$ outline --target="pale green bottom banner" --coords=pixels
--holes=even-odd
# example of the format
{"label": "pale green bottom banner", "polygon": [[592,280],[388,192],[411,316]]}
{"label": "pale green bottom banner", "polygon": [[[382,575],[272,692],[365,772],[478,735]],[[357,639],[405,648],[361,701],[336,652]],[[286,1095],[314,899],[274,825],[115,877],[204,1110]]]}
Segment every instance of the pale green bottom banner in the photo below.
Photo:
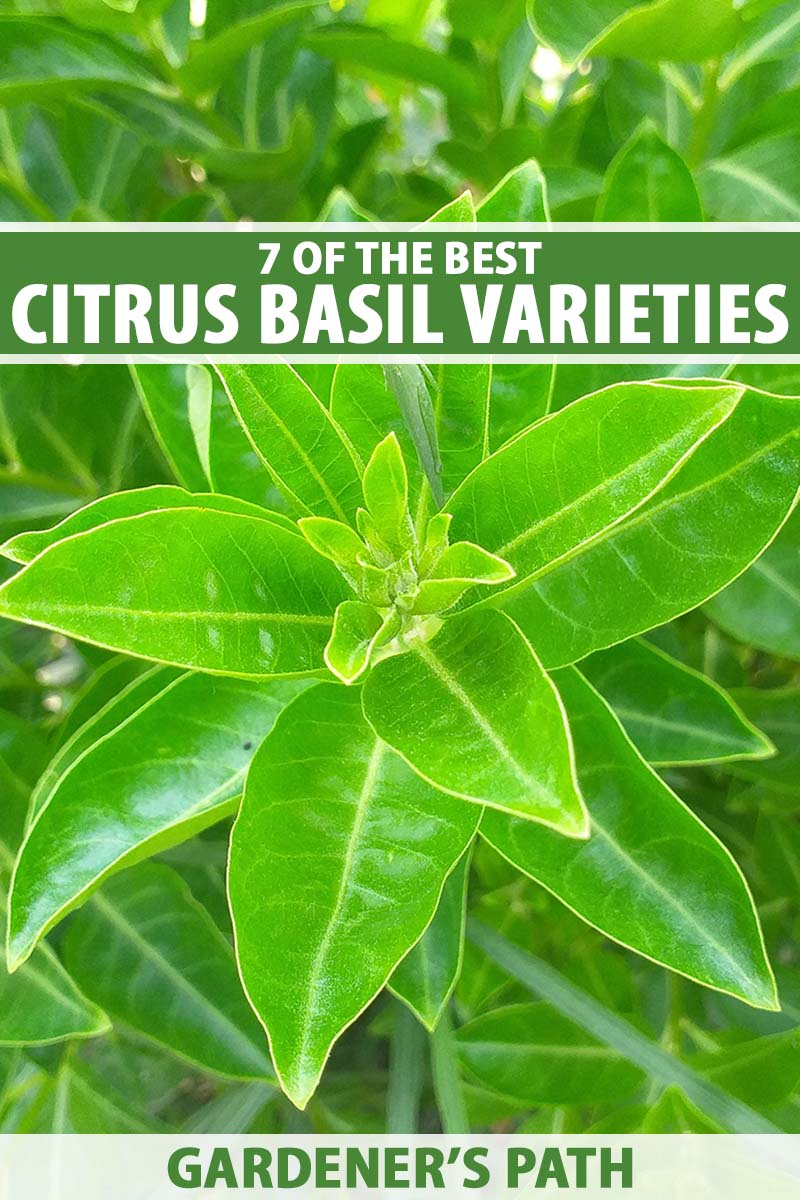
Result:
{"label": "pale green bottom banner", "polygon": [[334,1192],[357,1198],[399,1192],[413,1200],[436,1195],[464,1199],[480,1193],[490,1197],[576,1193],[585,1198],[624,1196],[639,1200],[796,1200],[800,1197],[800,1136],[710,1136],[690,1135],[616,1136],[416,1136],[280,1137],[17,1135],[0,1137],[0,1197],[4,1200],[154,1200],[188,1194],[220,1196],[233,1191],[278,1193],[302,1200]]}

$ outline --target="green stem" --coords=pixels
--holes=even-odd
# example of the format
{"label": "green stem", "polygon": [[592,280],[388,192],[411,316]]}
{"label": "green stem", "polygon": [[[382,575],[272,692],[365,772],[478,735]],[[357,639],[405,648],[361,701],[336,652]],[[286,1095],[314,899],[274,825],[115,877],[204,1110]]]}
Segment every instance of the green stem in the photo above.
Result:
{"label": "green stem", "polygon": [[449,1011],[445,1009],[435,1030],[431,1035],[431,1063],[435,1095],[443,1132],[448,1135],[469,1134],[469,1123],[464,1100]]}
{"label": "green stem", "polygon": [[549,1003],[591,1035],[619,1053],[665,1087],[676,1086],[701,1110],[731,1132],[746,1134],[781,1132],[777,1126],[670,1054],[629,1022],[608,1009],[599,1001],[579,988],[548,963],[522,950],[495,931],[472,919],[468,926],[468,937],[486,954],[533,994]]}
{"label": "green stem", "polygon": [[389,1134],[411,1135],[418,1130],[420,1098],[425,1072],[424,1031],[416,1018],[407,1007],[398,1001],[394,1006],[394,1029],[391,1043],[389,1079],[387,1097],[386,1129]]}
{"label": "green stem", "polygon": [[700,166],[706,157],[712,134],[720,95],[719,86],[720,61],[712,60],[704,67],[704,77],[700,103],[694,121],[688,148],[688,156],[689,165],[694,168]]}
{"label": "green stem", "polygon": [[53,222],[56,218],[52,210],[31,191],[24,180],[20,181],[0,165],[0,186],[4,187],[40,221]]}

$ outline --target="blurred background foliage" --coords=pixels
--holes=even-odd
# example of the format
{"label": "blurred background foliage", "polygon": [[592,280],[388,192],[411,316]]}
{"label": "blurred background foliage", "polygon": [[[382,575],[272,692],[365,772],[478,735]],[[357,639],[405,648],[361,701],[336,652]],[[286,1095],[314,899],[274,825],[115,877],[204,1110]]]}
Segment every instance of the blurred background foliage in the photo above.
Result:
{"label": "blurred background foliage", "polygon": [[[552,220],[800,220],[800,5],[794,0],[654,0],[631,8],[615,0],[509,0],[370,0],[266,5],[256,0],[0,0],[0,220],[421,220],[468,187],[478,198],[521,163],[535,158],[544,175]],[[504,1131],[717,1131],[727,1127],[720,1091],[778,1129],[800,1133],[800,966],[797,945],[800,868],[800,524],[795,515],[766,556],[712,604],[651,635],[654,643],[723,684],[781,752],[770,760],[665,770],[670,783],[735,853],[753,887],[781,990],[783,1013],[764,1014],[674,977],[609,943],[482,845],[475,857],[474,913],[557,971],[564,987],[580,989],[587,1028],[599,1034],[598,1011],[623,1019],[621,1038],[646,1037],[659,1050],[661,1067],[652,1078],[618,1075],[610,1095],[545,1104],[529,1089],[537,1064],[513,1039],[495,1074],[478,1073],[469,1046],[443,1021],[431,1042],[399,1002],[383,998],[344,1036],[308,1112],[298,1115],[268,1079],[241,1081],[208,1069],[200,1045],[194,1063],[149,1038],[132,1015],[101,1036],[25,1046],[0,1041],[0,1130],[106,1132],[142,1130],[337,1132],[473,1127]],[[0,537],[49,524],[107,491],[176,480],[124,367],[0,367]],[[47,633],[1,623],[0,636],[0,844],[14,845],[16,820],[54,749],[140,671],[140,664]],[[545,1003],[548,976],[526,986],[469,942],[451,1011],[456,1026],[491,1012],[508,1034],[517,1019],[511,1005]],[[502,368],[495,372],[493,404],[525,407],[528,421],[631,370],[601,367]],[[224,881],[226,829],[218,827],[162,857],[229,937]],[[783,394],[800,394],[798,368],[730,366],[726,373]],[[190,404],[192,376],[175,367],[174,412]],[[327,368],[305,368],[323,399],[331,381]],[[199,458],[181,483],[208,487]],[[46,972],[57,971],[63,929],[57,930]],[[709,1081],[717,1100],[703,1103]]]}

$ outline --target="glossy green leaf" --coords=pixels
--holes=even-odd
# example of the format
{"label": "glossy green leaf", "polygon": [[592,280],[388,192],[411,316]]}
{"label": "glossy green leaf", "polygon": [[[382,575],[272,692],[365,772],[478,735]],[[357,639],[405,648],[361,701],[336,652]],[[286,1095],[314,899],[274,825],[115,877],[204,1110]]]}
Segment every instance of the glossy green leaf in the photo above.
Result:
{"label": "glossy green leaf", "polygon": [[558,694],[519,630],[502,614],[484,610],[449,618],[431,642],[417,641],[409,652],[385,659],[374,667],[364,687],[364,712],[377,733],[433,785],[456,796],[548,825],[569,836],[580,838],[586,835],[586,814],[575,777],[571,740]]}
{"label": "glossy green leaf", "polygon": [[344,601],[336,610],[331,637],[325,651],[325,661],[332,673],[346,684],[353,683],[365,670],[369,662],[371,650],[383,624],[381,617],[371,605],[355,601]]}
{"label": "glossy green leaf", "polygon": [[496,584],[509,581],[514,578],[514,572],[507,562],[470,542],[458,542],[444,550],[429,573],[431,579],[472,581],[477,583]]}
{"label": "glossy green leaf", "polygon": [[487,810],[480,831],[497,850],[607,936],[677,972],[763,1008],[777,1008],[775,988],[753,902],[741,872],[725,848],[640,757],[602,698],[572,669],[556,676],[574,736],[578,776],[590,814],[591,834],[585,843],[569,842],[536,825]]}
{"label": "glossy green leaf", "polygon": [[142,1134],[163,1132],[163,1128],[120,1097],[109,1093],[104,1080],[97,1078],[88,1066],[69,1054],[64,1059],[53,1079],[45,1086],[31,1111],[17,1130],[21,1133],[76,1134]]}
{"label": "glossy green leaf", "polygon": [[770,690],[751,688],[734,689],[731,696],[751,721],[771,739],[778,752],[773,760],[736,762],[725,769],[751,786],[743,797],[761,806],[768,800],[793,814],[797,808],[797,783],[800,764],[800,688],[789,686]]}
{"label": "glossy green leaf", "polygon": [[6,103],[65,96],[71,92],[101,88],[129,87],[166,94],[168,87],[154,75],[147,62],[117,42],[75,30],[51,19],[0,14],[0,98]]}
{"label": "glossy green leaf", "polygon": [[331,517],[343,521],[350,520],[362,496],[359,466],[353,451],[325,408],[300,377],[286,364],[251,366],[227,364],[216,368],[233,407],[253,447],[280,490],[305,513]]}
{"label": "glossy green leaf", "polygon": [[279,30],[308,14],[322,0],[294,0],[294,2],[275,5],[264,11],[229,25],[214,36],[198,42],[192,47],[189,60],[179,71],[179,82],[188,94],[197,95],[211,92],[217,88],[250,50],[265,42]]}
{"label": "glossy green leaf", "polygon": [[69,927],[64,958],[73,977],[112,1017],[206,1070],[232,1077],[262,1079],[272,1075],[264,1034],[244,997],[230,944],[175,872],[160,864],[149,863],[109,880]]}
{"label": "glossy green leaf", "polygon": [[229,886],[240,969],[248,996],[268,1032],[274,1065],[285,1090],[296,1105],[304,1107],[315,1088],[333,1043],[384,985],[399,961],[421,936],[435,912],[445,880],[473,836],[477,810],[435,792],[374,736],[361,715],[359,695],[338,685],[318,685],[294,701],[254,759],[248,777],[243,805],[232,835]]}
{"label": "glossy green leaf", "polygon": [[259,518],[204,509],[178,509],[150,513],[115,521],[53,545],[0,589],[0,615],[40,625],[114,649],[178,665],[238,676],[295,675],[319,670],[336,605],[348,594],[339,572],[291,532]]}
{"label": "glossy green leaf", "polygon": [[[4,946],[0,948],[0,1047],[47,1044],[69,1039],[96,1037],[108,1031],[110,1024],[105,1014],[83,995],[50,948],[44,944],[17,974],[9,976]],[[0,821],[0,917],[4,924],[7,913],[6,893],[18,841],[21,835],[26,796],[24,786],[20,793],[6,791]],[[9,752],[6,723],[0,727],[4,757]],[[19,772],[21,765],[17,754],[12,765]],[[22,784],[19,774],[13,777]]]}
{"label": "glossy green leaf", "polygon": [[[70,766],[98,741],[103,738],[159,695],[166,686],[179,677],[180,671],[174,668],[158,667],[117,655],[116,662],[136,663],[138,670],[120,682],[119,687],[106,696],[70,729],[72,710],[62,728],[65,732],[62,743],[39,776],[30,795],[26,825],[30,824]],[[78,704],[75,716],[79,717],[82,705]],[[102,676],[99,687],[103,690]],[[117,673],[112,672],[112,680]]]}
{"label": "glossy green leaf", "polygon": [[390,388],[383,370],[379,365],[344,362],[336,366],[331,393],[331,414],[348,438],[363,462],[368,462],[376,446],[391,432],[395,433],[402,449],[405,463],[416,475],[411,490],[418,491],[419,464],[417,454],[396,399],[394,391]]}
{"label": "glossy green leaf", "polygon": [[720,762],[743,758],[767,758],[776,752],[770,742],[744,715],[729,695],[713,681],[665,654],[656,647],[644,641],[631,640],[582,660],[580,670],[611,707],[633,743],[648,762],[658,766]]}
{"label": "glossy green leaf", "polygon": [[474,1019],[458,1030],[457,1039],[460,1059],[469,1072],[484,1086],[508,1099],[528,1105],[590,1104],[622,1098],[636,1090],[642,1080],[642,1072],[612,1049],[598,1041],[548,1004],[516,1004],[497,1009]]}
{"label": "glossy green leaf", "polygon": [[477,108],[483,99],[480,75],[454,57],[435,53],[427,48],[387,36],[379,32],[350,24],[328,26],[305,35],[302,42],[306,48],[341,65],[359,75],[384,75],[422,86],[436,88],[453,102],[468,108]]}
{"label": "glossy green leaf", "polygon": [[429,1031],[435,1028],[455,988],[462,965],[464,946],[464,932],[470,855],[466,853],[445,883],[435,915],[421,938],[396,968],[389,983],[390,990],[403,1001]]}
{"label": "glossy green leaf", "polygon": [[598,204],[596,220],[610,222],[700,222],[703,218],[699,196],[691,172],[679,154],[664,141],[652,124],[646,123],[620,151],[610,166]]}
{"label": "glossy green leaf", "polygon": [[435,408],[439,455],[441,462],[441,485],[446,498],[482,460],[488,453],[489,403],[492,373],[490,364],[479,364],[444,364],[437,367],[437,384]]}
{"label": "glossy green leaf", "polygon": [[708,217],[721,221],[797,221],[800,217],[800,135],[788,133],[775,135],[749,144],[731,153],[713,160],[699,173],[698,183]]}
{"label": "glossy green leaf", "polygon": [[698,20],[696,9],[690,0],[650,0],[631,6],[627,0],[589,0],[578,9],[567,0],[529,0],[529,14],[535,31],[543,42],[557,50],[561,56],[575,63],[586,57],[632,57],[655,62],[662,60],[697,62],[722,55],[732,48],[742,28],[742,19],[731,0],[709,0],[704,4],[702,20]]}
{"label": "glossy green leaf", "polygon": [[536,425],[482,463],[447,502],[453,517],[453,538],[470,540],[509,561],[517,573],[513,595],[537,588],[537,579],[555,570],[561,559],[568,563],[580,547],[610,533],[614,526],[662,487],[700,443],[735,409],[743,389],[727,385],[691,388],[671,384],[637,383],[612,386],[578,401]]}
{"label": "glossy green leaf", "polygon": [[362,482],[364,501],[375,526],[376,531],[383,544],[397,556],[412,548],[415,539],[408,511],[408,479],[403,454],[396,436],[391,432],[375,449],[365,469]]}
{"label": "glossy green leaf", "polygon": [[513,568],[503,560],[468,542],[460,542],[446,548],[438,557],[425,579],[416,586],[410,612],[422,614],[443,612],[452,606],[476,583],[496,585],[514,578]]}
{"label": "glossy green leaf", "polygon": [[[78,989],[49,946],[42,946],[25,966],[13,976],[8,975],[5,953],[0,950],[0,1046],[39,1045],[70,1039],[95,1037],[107,1032],[110,1026],[107,1016]],[[6,919],[6,904],[0,897],[0,918]]]}
{"label": "glossy green leaf", "polygon": [[706,612],[724,631],[741,642],[755,646],[770,653],[800,660],[800,515],[796,510],[772,543],[747,571],[710,601],[706,606]]}
{"label": "glossy green leaf", "polygon": [[[796,400],[747,391],[733,415],[699,447],[672,480],[636,512],[558,560],[543,564],[526,589],[502,598],[505,610],[521,625],[547,667],[565,664],[663,623],[704,602],[743,571],[771,541],[794,505],[800,476],[800,409]],[[514,553],[508,552],[509,561],[516,566]]]}
{"label": "glossy green leaf", "polygon": [[476,217],[479,222],[532,222],[549,223],[549,215],[545,177],[538,163],[534,159],[520,164],[508,173],[483,199],[476,208]]}
{"label": "glossy green leaf", "polygon": [[141,679],[97,715],[63,747],[36,799],[36,814],[18,859],[11,898],[9,956],[13,964],[21,963],[48,929],[88,896],[110,872],[145,858],[183,840],[231,812],[242,791],[246,769],[254,751],[284,705],[303,684],[289,681],[262,683],[224,679],[165,670]]}
{"label": "glossy green leaf", "polygon": [[208,492],[196,494],[168,485],[156,485],[151,487],[115,493],[88,504],[49,529],[17,535],[0,546],[0,554],[20,564],[26,564],[51,545],[77,533],[85,532],[117,519],[164,509],[195,508],[209,508],[216,511],[237,513],[270,521],[292,531],[296,531],[296,524],[283,515],[262,509],[244,500]]}

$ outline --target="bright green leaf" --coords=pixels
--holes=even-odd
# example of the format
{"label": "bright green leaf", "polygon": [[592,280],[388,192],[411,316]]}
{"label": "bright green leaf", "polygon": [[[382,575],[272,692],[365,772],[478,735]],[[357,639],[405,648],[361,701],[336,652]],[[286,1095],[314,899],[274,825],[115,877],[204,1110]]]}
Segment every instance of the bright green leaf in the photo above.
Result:
{"label": "bright green leaf", "polygon": [[529,0],[529,13],[534,30],[545,44],[552,46],[563,57],[575,63],[586,57],[632,57],[654,62],[662,60],[695,62],[719,56],[731,49],[740,33],[743,23],[731,0],[705,0],[701,21],[692,0],[650,0],[631,6],[627,0],[591,0],[577,8],[567,0]]}
{"label": "bright green leaf", "polygon": [[260,518],[201,509],[159,511],[111,522],[52,546],[0,588],[0,615],[40,625],[114,649],[178,665],[238,676],[295,675],[319,670],[335,607],[348,593],[340,574],[294,534]]}
{"label": "bright green leaf", "polygon": [[8,950],[13,964],[23,961],[46,930],[87,897],[110,872],[174,845],[230,813],[243,790],[245,771],[254,751],[286,702],[303,686],[297,682],[255,683],[159,670],[139,682],[98,714],[63,747],[36,802],[37,813],[18,858],[11,900]]}
{"label": "bright green leaf", "polygon": [[365,469],[362,482],[364,500],[382,543],[399,555],[413,547],[414,537],[408,511],[408,479],[403,454],[396,436],[391,432],[375,449]]}
{"label": "bright green leaf", "polygon": [[315,1088],[333,1043],[385,984],[396,966],[422,934],[436,910],[444,882],[473,836],[477,811],[436,792],[415,775],[372,732],[361,715],[359,695],[339,685],[321,685],[311,689],[290,706],[252,762],[243,804],[232,835],[229,887],[241,974],[250,1000],[268,1032],[274,1065],[286,1092],[297,1106],[304,1107]]}
{"label": "bright green leaf", "polygon": [[286,364],[251,366],[226,364],[216,367],[235,412],[253,447],[280,490],[305,513],[332,517],[342,521],[351,520],[361,497],[360,474],[353,451],[326,409],[296,372]]}
{"label": "bright green leaf", "polygon": [[[701,445],[679,472],[648,502],[619,524],[609,527],[559,560],[543,563],[525,591],[502,598],[504,608],[519,623],[547,667],[561,665],[655,627],[704,602],[743,571],[769,543],[794,505],[800,476],[800,405],[797,400],[748,391],[729,420]],[[507,558],[517,567],[513,552]]]}
{"label": "bright green leaf", "polygon": [[606,700],[641,754],[650,763],[658,766],[720,762],[741,758],[768,758],[775,752],[771,744],[745,717],[728,694],[711,680],[665,654],[647,642],[631,640],[582,660],[580,671]]}
{"label": "bright green leaf", "polygon": [[666,143],[652,124],[646,123],[622,148],[609,167],[603,191],[598,202],[596,220],[610,222],[698,222],[704,219],[699,197],[691,172],[679,154]]}
{"label": "bright green leaf", "polygon": [[535,160],[530,160],[514,168],[485,196],[476,208],[476,218],[481,223],[503,222],[549,223],[546,181],[541,169]]}
{"label": "bright green leaf", "polygon": [[591,834],[587,842],[568,841],[535,824],[487,810],[480,831],[495,848],[599,931],[649,958],[706,985],[738,997],[757,1007],[777,1008],[775,988],[753,902],[741,872],[725,848],[641,758],[600,696],[573,671],[559,672],[557,679],[573,732],[579,777],[591,818]]}
{"label": "bright green leaf", "polygon": [[570,837],[585,837],[586,816],[574,773],[571,741],[558,694],[519,630],[502,614],[484,610],[449,618],[431,642],[417,641],[409,652],[385,659],[374,667],[364,688],[364,711],[377,733],[405,758],[424,779],[455,796],[549,825]]}
{"label": "bright green leaf", "polygon": [[568,564],[581,547],[609,534],[615,525],[663,486],[704,438],[731,415],[742,393],[741,387],[725,385],[697,388],[661,383],[616,384],[574,403],[532,428],[486,460],[470,475],[447,504],[453,515],[453,538],[470,540],[509,561],[517,573],[512,595],[524,595],[563,561]]}
{"label": "bright green leaf", "polygon": [[375,640],[381,630],[383,621],[374,608],[358,601],[344,601],[336,610],[331,638],[325,650],[325,661],[332,673],[346,684],[353,683],[366,669]]}
{"label": "bright green leaf", "polygon": [[436,913],[422,937],[395,969],[389,984],[390,990],[404,1002],[429,1031],[435,1028],[455,988],[462,965],[464,946],[464,933],[470,856],[466,853],[445,883]]}
{"label": "bright green leaf", "polygon": [[58,524],[43,531],[19,534],[0,546],[0,554],[18,563],[26,564],[51,545],[69,536],[96,528],[110,521],[163,509],[192,508],[210,508],[216,511],[237,513],[270,521],[290,530],[296,530],[295,523],[281,514],[261,509],[245,500],[212,493],[191,493],[180,488],[167,485],[156,485],[151,487],[115,493],[92,502],[70,515]]}

